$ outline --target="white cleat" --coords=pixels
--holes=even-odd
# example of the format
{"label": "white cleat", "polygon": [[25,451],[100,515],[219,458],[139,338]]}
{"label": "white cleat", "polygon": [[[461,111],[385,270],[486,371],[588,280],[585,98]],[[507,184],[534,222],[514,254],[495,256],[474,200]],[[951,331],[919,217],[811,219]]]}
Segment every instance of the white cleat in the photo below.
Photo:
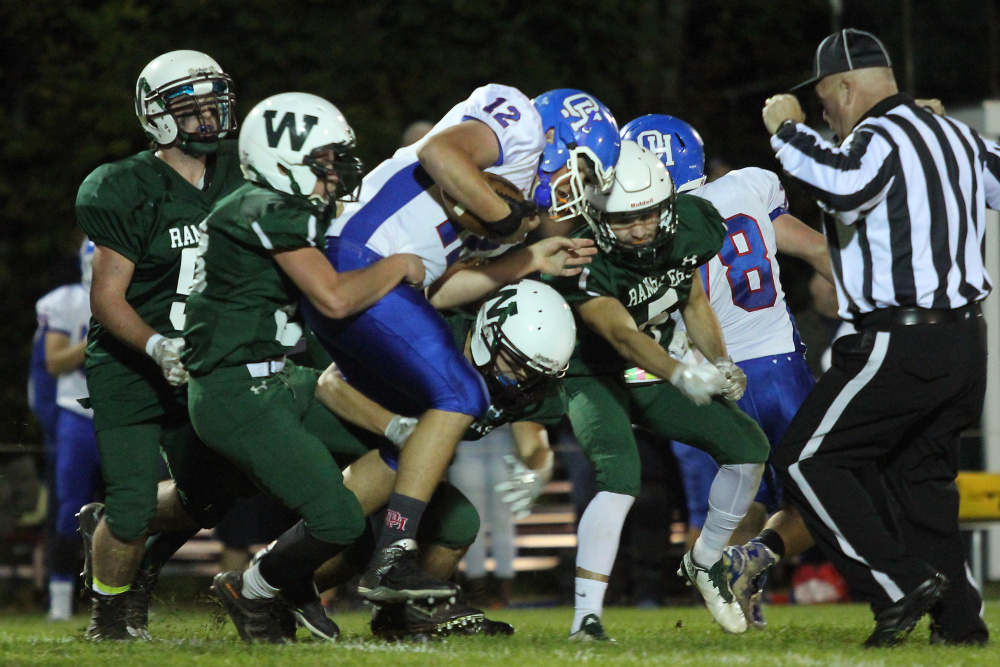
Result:
{"label": "white cleat", "polygon": [[677,574],[687,580],[687,584],[696,586],[705,601],[707,607],[715,621],[727,632],[737,634],[743,633],[749,628],[744,614],[734,599],[726,573],[722,558],[710,568],[705,568],[695,562],[690,551],[683,558]]}

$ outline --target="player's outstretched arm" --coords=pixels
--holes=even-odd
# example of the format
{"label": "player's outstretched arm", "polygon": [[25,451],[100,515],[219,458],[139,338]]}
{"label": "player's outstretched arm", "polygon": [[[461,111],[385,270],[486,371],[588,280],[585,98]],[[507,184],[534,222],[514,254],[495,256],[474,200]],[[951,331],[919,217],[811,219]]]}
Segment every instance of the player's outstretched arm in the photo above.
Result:
{"label": "player's outstretched arm", "polygon": [[339,319],[355,314],[371,306],[402,281],[420,286],[424,278],[424,267],[418,256],[405,253],[390,256],[362,269],[344,272],[337,272],[319,249],[311,247],[275,252],[273,256],[281,268],[296,284],[310,301],[324,316]]}
{"label": "player's outstretched arm", "polygon": [[833,285],[833,277],[829,254],[827,247],[825,236],[819,232],[811,228],[793,215],[785,213],[777,217],[773,222],[776,244],[779,252],[804,260],[829,282]]}
{"label": "player's outstretched arm", "polygon": [[428,288],[428,297],[434,308],[447,309],[477,301],[504,285],[512,283],[530,274],[537,272],[561,276],[572,276],[580,273],[582,265],[589,264],[597,250],[592,240],[553,237],[511,251],[492,261],[455,264],[455,270],[450,270]]}
{"label": "player's outstretched arm", "polygon": [[500,196],[495,193],[481,175],[482,170],[495,164],[500,156],[500,146],[497,137],[489,126],[477,120],[467,120],[455,126],[450,127],[429,138],[418,152],[418,160],[438,186],[445,190],[480,219],[489,221],[502,219],[510,213],[510,207]]}

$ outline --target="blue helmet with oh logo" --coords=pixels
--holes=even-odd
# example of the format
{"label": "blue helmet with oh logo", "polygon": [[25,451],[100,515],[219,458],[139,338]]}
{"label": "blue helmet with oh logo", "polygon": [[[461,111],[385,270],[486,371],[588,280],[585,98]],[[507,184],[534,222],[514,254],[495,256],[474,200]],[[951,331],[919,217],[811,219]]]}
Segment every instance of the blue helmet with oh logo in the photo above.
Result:
{"label": "blue helmet with oh logo", "polygon": [[674,183],[677,192],[684,192],[704,185],[706,179],[704,171],[704,144],[699,134],[691,125],[680,119],[665,114],[650,114],[634,119],[622,128],[622,138],[633,141],[654,153],[666,167]]}
{"label": "blue helmet with oh logo", "polygon": [[533,102],[541,117],[548,141],[538,171],[538,181],[532,196],[538,206],[548,210],[551,218],[558,220],[586,214],[587,206],[585,187],[590,185],[604,192],[609,191],[614,182],[614,169],[619,156],[621,144],[617,123],[608,108],[593,96],[576,89],[556,89],[537,96]]}

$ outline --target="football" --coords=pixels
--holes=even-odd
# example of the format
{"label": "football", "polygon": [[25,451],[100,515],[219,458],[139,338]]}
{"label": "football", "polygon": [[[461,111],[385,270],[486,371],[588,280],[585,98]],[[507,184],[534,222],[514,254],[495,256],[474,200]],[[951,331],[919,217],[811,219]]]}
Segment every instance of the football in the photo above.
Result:
{"label": "football", "polygon": [[[494,235],[487,230],[482,220],[458,202],[446,191],[442,189],[441,194],[442,204],[449,218],[474,234],[484,237],[490,237]],[[483,177],[495,192],[502,197],[518,201],[524,201],[524,195],[515,185],[505,178],[491,172],[482,172]]]}

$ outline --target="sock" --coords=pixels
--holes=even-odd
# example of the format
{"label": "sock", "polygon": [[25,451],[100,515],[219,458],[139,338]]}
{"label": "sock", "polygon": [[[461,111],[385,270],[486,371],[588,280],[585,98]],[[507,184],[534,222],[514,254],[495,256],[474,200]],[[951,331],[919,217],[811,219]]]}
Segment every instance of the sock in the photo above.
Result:
{"label": "sock", "polygon": [[298,523],[281,535],[271,548],[260,559],[257,566],[261,575],[269,585],[278,590],[284,590],[298,582],[311,581],[314,573],[321,565],[344,550],[346,545],[321,540],[310,533],[302,520]]}
{"label": "sock", "polygon": [[260,563],[254,565],[243,573],[243,578],[242,595],[249,599],[270,599],[277,596],[280,590],[270,585],[260,573]]}
{"label": "sock", "polygon": [[766,528],[756,537],[751,540],[761,543],[772,552],[776,559],[776,562],[785,556],[785,544],[783,539],[779,533],[775,530]]}
{"label": "sock", "polygon": [[93,591],[103,596],[109,596],[118,595],[131,589],[131,583],[124,586],[116,587],[105,584],[99,581],[96,576],[94,576],[92,586]]}
{"label": "sock", "polygon": [[692,557],[697,564],[703,567],[709,567],[721,559],[723,550],[728,543],[733,533],[747,512],[757,492],[763,470],[764,464],[749,464],[722,465],[714,478],[709,495],[709,509],[702,531],[693,548]]}
{"label": "sock", "polygon": [[418,526],[423,513],[427,507],[427,503],[398,493],[392,493],[385,515],[385,519],[376,549],[381,550],[402,539],[415,539]]}
{"label": "sock", "polygon": [[[576,568],[607,576],[611,573],[618,550],[622,527],[635,498],[627,495],[601,491],[589,503],[580,520],[578,528],[578,549],[576,561]],[[592,614],[601,617],[607,583],[586,578],[576,577],[575,613],[571,633],[577,631],[585,615]]]}
{"label": "sock", "polygon": [[608,587],[608,582],[576,577],[575,582],[575,606],[573,622],[571,626],[570,635],[579,630],[585,617],[592,614],[602,618],[604,596]]}
{"label": "sock", "polygon": [[48,615],[51,620],[69,620],[72,616],[72,601],[74,590],[74,581],[71,579],[58,578],[57,575],[53,575],[50,580],[49,587],[49,608]]}

